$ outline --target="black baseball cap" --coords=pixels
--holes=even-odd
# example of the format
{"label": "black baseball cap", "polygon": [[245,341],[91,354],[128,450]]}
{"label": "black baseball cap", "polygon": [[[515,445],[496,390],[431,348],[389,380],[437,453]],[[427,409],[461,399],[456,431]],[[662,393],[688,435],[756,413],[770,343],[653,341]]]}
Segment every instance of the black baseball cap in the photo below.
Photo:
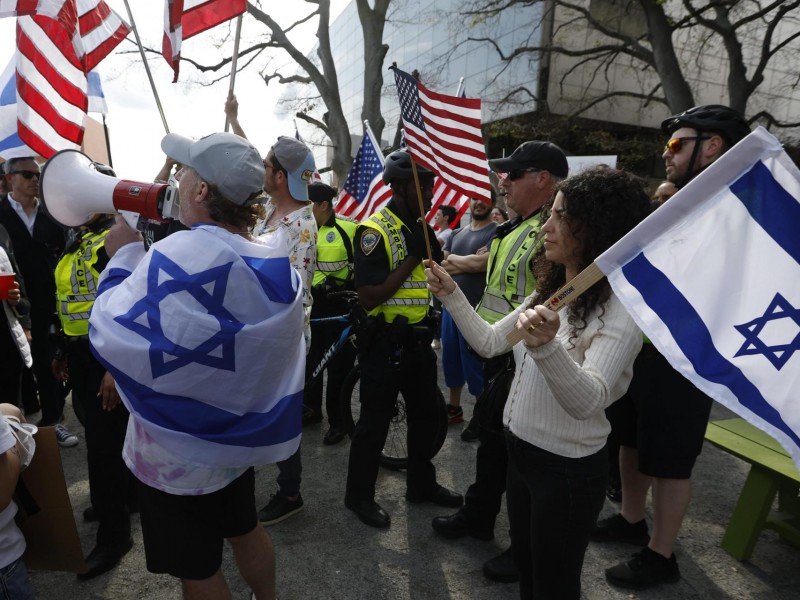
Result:
{"label": "black baseball cap", "polygon": [[557,145],[543,141],[529,141],[522,144],[508,157],[488,160],[490,166],[495,172],[507,173],[519,169],[536,169],[545,170],[561,178],[566,178],[568,174],[568,166],[566,155]]}

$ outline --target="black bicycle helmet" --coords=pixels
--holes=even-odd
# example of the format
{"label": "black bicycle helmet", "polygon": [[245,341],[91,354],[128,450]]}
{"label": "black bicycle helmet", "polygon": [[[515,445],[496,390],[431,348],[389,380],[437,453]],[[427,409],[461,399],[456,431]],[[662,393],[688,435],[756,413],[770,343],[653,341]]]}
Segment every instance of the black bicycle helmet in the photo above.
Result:
{"label": "black bicycle helmet", "polygon": [[[410,154],[405,150],[396,150],[387,156],[385,160],[383,179],[384,183],[389,184],[394,179],[408,180],[413,178],[412,164]],[[434,173],[421,165],[417,164],[417,172],[419,177],[428,176],[433,176]]]}
{"label": "black bicycle helmet", "polygon": [[699,132],[711,132],[720,134],[731,147],[750,133],[750,129],[742,115],[727,106],[719,105],[704,105],[695,107],[666,119],[662,122],[661,127],[662,132],[669,135],[681,127],[690,127],[695,129]]}

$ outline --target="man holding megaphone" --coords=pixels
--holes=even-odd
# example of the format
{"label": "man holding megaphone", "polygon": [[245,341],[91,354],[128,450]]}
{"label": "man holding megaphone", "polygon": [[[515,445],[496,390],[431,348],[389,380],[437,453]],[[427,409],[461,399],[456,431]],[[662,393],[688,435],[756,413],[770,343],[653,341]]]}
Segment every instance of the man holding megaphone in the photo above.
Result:
{"label": "man holding megaphone", "polygon": [[161,141],[164,152],[183,166],[176,175],[180,196],[180,220],[192,230],[176,232],[144,250],[141,235],[119,218],[106,237],[105,247],[111,259],[102,277],[90,322],[90,339],[95,355],[109,371],[131,416],[122,454],[136,480],[148,571],[180,577],[186,597],[229,597],[229,590],[220,569],[224,538],[232,545],[240,572],[258,599],[275,598],[275,556],[269,535],[257,520],[253,465],[273,463],[293,455],[300,443],[304,365],[302,283],[290,264],[283,234],[256,241],[249,232],[264,213],[261,205],[265,168],[256,148],[235,134],[217,133],[195,141],[170,133]]}

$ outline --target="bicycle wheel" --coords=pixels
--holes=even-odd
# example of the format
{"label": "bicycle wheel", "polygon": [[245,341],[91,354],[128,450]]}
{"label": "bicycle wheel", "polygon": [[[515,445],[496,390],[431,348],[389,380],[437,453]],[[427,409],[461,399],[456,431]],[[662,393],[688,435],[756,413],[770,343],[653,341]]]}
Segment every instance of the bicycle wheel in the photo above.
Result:
{"label": "bicycle wheel", "polygon": [[[395,470],[401,470],[407,468],[408,457],[407,446],[407,426],[405,401],[402,395],[398,395],[386,440],[380,459],[381,466]],[[345,430],[351,438],[360,415],[361,406],[359,385],[360,375],[360,370],[357,364],[346,377],[342,390],[342,399],[343,423]],[[447,409],[443,393],[437,386],[437,427],[431,450],[431,457],[435,456],[441,448],[447,435],[448,423]]]}

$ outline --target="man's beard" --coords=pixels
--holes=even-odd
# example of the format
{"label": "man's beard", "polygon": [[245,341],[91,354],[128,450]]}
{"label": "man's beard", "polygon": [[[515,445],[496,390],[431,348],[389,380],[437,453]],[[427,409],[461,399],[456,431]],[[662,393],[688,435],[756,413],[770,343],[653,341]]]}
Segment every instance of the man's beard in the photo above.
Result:
{"label": "man's beard", "polygon": [[475,221],[479,221],[481,222],[486,220],[490,218],[491,216],[491,210],[489,210],[481,214],[474,212],[472,214],[472,219]]}

